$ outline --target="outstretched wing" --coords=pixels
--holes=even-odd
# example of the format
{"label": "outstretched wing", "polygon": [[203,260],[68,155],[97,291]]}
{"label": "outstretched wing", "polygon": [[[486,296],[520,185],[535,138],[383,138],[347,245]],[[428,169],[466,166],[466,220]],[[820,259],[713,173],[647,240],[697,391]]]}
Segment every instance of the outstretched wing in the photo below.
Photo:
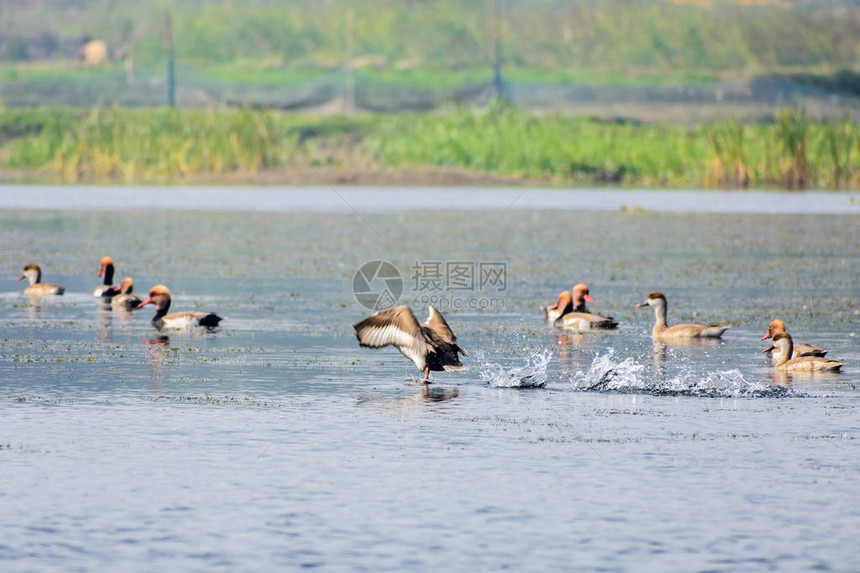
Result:
{"label": "outstretched wing", "polygon": [[396,346],[402,354],[414,362],[421,371],[426,367],[427,345],[419,324],[411,310],[406,305],[381,311],[353,325],[361,347],[378,348],[390,345]]}
{"label": "outstretched wing", "polygon": [[432,306],[428,306],[429,314],[427,319],[424,324],[432,329],[440,339],[449,344],[456,344],[456,337],[450,328],[443,316]]}
{"label": "outstretched wing", "polygon": [[[427,327],[431,330],[434,337],[466,356],[468,356],[467,352],[460,347],[456,342],[456,337],[448,324],[440,312],[436,310],[433,306],[428,306],[429,315],[423,326]],[[454,352],[454,360],[457,360],[456,352]]]}

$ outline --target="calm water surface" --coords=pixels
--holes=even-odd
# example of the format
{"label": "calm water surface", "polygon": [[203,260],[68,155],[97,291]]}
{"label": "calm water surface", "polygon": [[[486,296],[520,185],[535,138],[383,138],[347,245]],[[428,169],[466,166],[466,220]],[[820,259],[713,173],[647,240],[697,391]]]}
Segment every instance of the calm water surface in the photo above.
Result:
{"label": "calm water surface", "polygon": [[[44,188],[6,187],[0,193],[0,381],[0,456],[5,484],[0,490],[0,571],[146,571],[391,570],[666,571],[859,570],[856,536],[860,530],[860,366],[858,290],[860,271],[860,218],[853,210],[840,214],[768,214],[752,208],[727,208],[707,193],[698,196],[713,209],[619,210],[615,198],[582,211],[562,192],[563,208],[549,209],[508,196],[455,213],[456,198],[447,194],[433,210],[426,192],[375,207],[319,189],[293,193],[283,206],[276,190],[241,190],[246,210],[190,211],[179,188],[150,202],[151,189],[88,188],[64,210],[43,209]],[[370,313],[352,297],[355,270],[369,260],[391,261],[404,276],[402,303],[415,304],[422,320],[425,290],[415,290],[413,278],[435,262],[504,263],[506,287],[444,292],[445,315],[469,354],[466,373],[439,373],[426,393],[417,372],[395,349],[359,349],[350,325]],[[214,332],[158,334],[150,325],[152,306],[131,314],[111,312],[92,298],[99,258],[106,253],[117,263],[117,280],[132,275],[139,293],[160,282],[171,287],[174,309],[212,309],[228,319]],[[784,378],[773,374],[758,339],[776,316],[785,320],[796,340],[825,347],[846,365],[842,375]],[[581,280],[590,284],[596,310],[622,321],[618,332],[577,335],[555,331],[543,324],[538,307]],[[653,289],[668,295],[670,323],[696,320],[732,324],[721,342],[680,347],[651,344],[651,309],[633,309]],[[64,284],[67,295],[37,302],[23,297],[15,279],[29,260],[41,262],[45,281]],[[140,209],[118,209],[116,198],[125,195]],[[96,202],[92,194],[105,193],[106,208],[74,201]],[[326,207],[345,199],[357,209]]]}

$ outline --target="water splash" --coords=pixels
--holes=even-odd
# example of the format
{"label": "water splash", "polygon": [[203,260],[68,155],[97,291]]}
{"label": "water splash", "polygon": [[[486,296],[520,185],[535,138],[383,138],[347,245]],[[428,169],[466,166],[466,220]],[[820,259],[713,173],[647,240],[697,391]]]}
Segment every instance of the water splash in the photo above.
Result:
{"label": "water splash", "polygon": [[614,354],[614,348],[609,348],[606,354],[596,356],[587,372],[578,372],[574,375],[573,382],[578,390],[594,391],[644,390],[646,383],[639,373],[646,367],[636,363],[631,356],[617,363],[613,360]]}
{"label": "water splash", "polygon": [[551,350],[534,351],[527,356],[524,365],[516,367],[505,367],[500,364],[489,362],[480,357],[479,373],[483,382],[492,386],[503,388],[544,388],[547,383],[547,370],[553,354]]}
{"label": "water splash", "polygon": [[588,391],[642,392],[657,395],[684,395],[704,397],[782,397],[797,394],[787,388],[747,381],[738,369],[711,372],[704,375],[694,372],[685,372],[665,380],[655,380],[643,375],[644,365],[638,364],[631,356],[619,362],[614,361],[614,349],[610,348],[606,353],[595,357],[588,371],[575,373],[572,381],[577,390]]}

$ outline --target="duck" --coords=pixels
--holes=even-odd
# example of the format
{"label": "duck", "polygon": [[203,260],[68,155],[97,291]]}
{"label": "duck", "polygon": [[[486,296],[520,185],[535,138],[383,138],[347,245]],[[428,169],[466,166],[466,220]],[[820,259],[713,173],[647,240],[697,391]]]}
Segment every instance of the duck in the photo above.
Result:
{"label": "duck", "polygon": [[148,298],[138,304],[138,309],[150,304],[156,304],[156,313],[151,321],[154,327],[159,330],[166,329],[181,329],[191,327],[216,327],[223,318],[214,313],[198,311],[189,311],[167,314],[171,301],[171,295],[167,287],[163,285],[156,285],[150,289]]}
{"label": "duck", "polygon": [[[594,301],[589,295],[588,285],[578,284],[573,287],[573,294],[567,291],[562,292],[554,310],[546,309],[548,319],[551,312],[556,312],[561,309],[561,314],[553,321],[554,325],[563,329],[581,332],[592,330],[606,330],[616,328],[619,323],[612,318],[599,315],[590,312],[585,303],[593,303]],[[565,313],[563,309],[572,309]]]}
{"label": "duck", "polygon": [[588,313],[589,311],[585,303],[594,303],[594,301],[589,295],[589,290],[587,285],[581,283],[574,286],[572,291],[564,291],[560,293],[557,301],[554,305],[541,308],[548,323],[554,323],[557,319],[565,314],[572,312],[577,312]]}
{"label": "duck", "polygon": [[133,279],[129,277],[125,277],[121,283],[119,289],[119,293],[111,298],[111,305],[113,309],[122,309],[131,311],[140,308],[141,299],[135,294],[133,294]]}
{"label": "duck", "polygon": [[665,340],[670,339],[715,338],[720,338],[724,332],[731,326],[723,326],[700,324],[682,324],[669,327],[666,320],[667,312],[667,299],[663,293],[654,291],[648,294],[646,301],[636,305],[636,308],[647,306],[653,307],[655,311],[656,322],[652,332],[652,338]]}
{"label": "duck", "polygon": [[839,371],[844,364],[840,362],[826,358],[815,356],[802,356],[791,358],[794,350],[791,336],[786,332],[781,332],[773,335],[772,340],[772,346],[764,350],[765,353],[770,352],[780,351],[780,359],[774,364],[774,368],[783,372],[834,372]]}
{"label": "duck", "polygon": [[29,263],[24,268],[22,276],[16,280],[20,281],[28,278],[30,285],[24,291],[25,295],[35,296],[62,295],[65,289],[61,286],[55,284],[41,283],[41,278],[42,272],[40,266],[35,263]]}
{"label": "duck", "polygon": [[421,371],[425,373],[423,383],[428,384],[430,371],[460,371],[468,369],[460,362],[458,353],[468,357],[467,352],[457,344],[456,337],[441,313],[430,304],[428,319],[420,325],[409,306],[399,306],[380,311],[353,325],[360,346],[368,348],[381,348],[392,344]]}
{"label": "duck", "polygon": [[97,276],[103,277],[103,284],[99,286],[94,290],[93,295],[96,297],[112,297],[120,293],[120,288],[117,286],[112,284],[115,270],[113,261],[109,256],[104,256],[100,262],[100,269]]}
{"label": "duck", "polygon": [[[791,358],[795,358],[803,356],[808,356],[825,357],[828,351],[812,345],[801,343],[793,343],[793,353]],[[769,325],[767,333],[760,340],[765,340],[772,337],[777,334],[786,332],[786,328],[783,321],[778,319],[772,321]],[[771,358],[774,363],[778,362],[781,357],[781,350],[775,348],[771,353]]]}
{"label": "duck", "polygon": [[573,287],[572,291],[563,291],[554,305],[547,307],[541,307],[547,321],[557,326],[568,330],[583,331],[598,329],[612,329],[618,327],[618,322],[611,317],[606,317],[592,313],[585,304],[595,302],[589,295],[589,286],[579,283]]}

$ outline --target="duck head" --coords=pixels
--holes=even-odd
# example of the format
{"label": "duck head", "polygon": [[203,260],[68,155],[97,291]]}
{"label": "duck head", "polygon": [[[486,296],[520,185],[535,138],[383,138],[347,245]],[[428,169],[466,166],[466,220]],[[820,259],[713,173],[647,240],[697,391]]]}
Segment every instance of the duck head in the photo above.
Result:
{"label": "duck head", "polygon": [[560,294],[556,303],[551,307],[548,308],[551,310],[558,310],[563,314],[570,311],[573,306],[573,297],[569,291],[564,291],[560,293]]}
{"label": "duck head", "polygon": [[131,277],[127,277],[123,279],[120,285],[120,294],[131,294],[133,291],[133,281]]}
{"label": "duck head", "polygon": [[785,323],[781,320],[773,320],[769,325],[768,329],[767,334],[763,336],[760,340],[765,340],[773,337],[778,334],[786,332]]}
{"label": "duck head", "polygon": [[40,282],[41,280],[41,270],[39,265],[35,263],[28,263],[24,268],[22,276],[17,279],[19,281],[26,279],[28,279],[31,286]]}
{"label": "duck head", "polygon": [[110,257],[106,256],[101,259],[100,264],[100,269],[97,276],[104,278],[104,284],[108,285],[112,284],[114,272],[114,262]]}
{"label": "duck head", "polygon": [[157,312],[157,314],[162,314],[167,312],[171,303],[171,296],[169,291],[165,285],[156,285],[150,289],[148,298],[141,302],[137,307],[140,308],[149,304],[155,304]]}
{"label": "duck head", "polygon": [[660,292],[655,291],[648,294],[646,301],[637,304],[636,307],[637,308],[648,306],[659,308],[659,307],[666,308],[667,304],[666,298],[664,294]]}
{"label": "duck head", "polygon": [[587,285],[581,283],[574,286],[572,290],[573,303],[576,308],[585,304],[585,302],[594,303],[594,301],[589,295],[589,289]]}
{"label": "duck head", "polygon": [[785,332],[773,334],[772,346],[762,351],[765,353],[779,349],[782,357],[777,366],[778,366],[786,362],[791,358],[793,351],[793,342],[791,336]]}

